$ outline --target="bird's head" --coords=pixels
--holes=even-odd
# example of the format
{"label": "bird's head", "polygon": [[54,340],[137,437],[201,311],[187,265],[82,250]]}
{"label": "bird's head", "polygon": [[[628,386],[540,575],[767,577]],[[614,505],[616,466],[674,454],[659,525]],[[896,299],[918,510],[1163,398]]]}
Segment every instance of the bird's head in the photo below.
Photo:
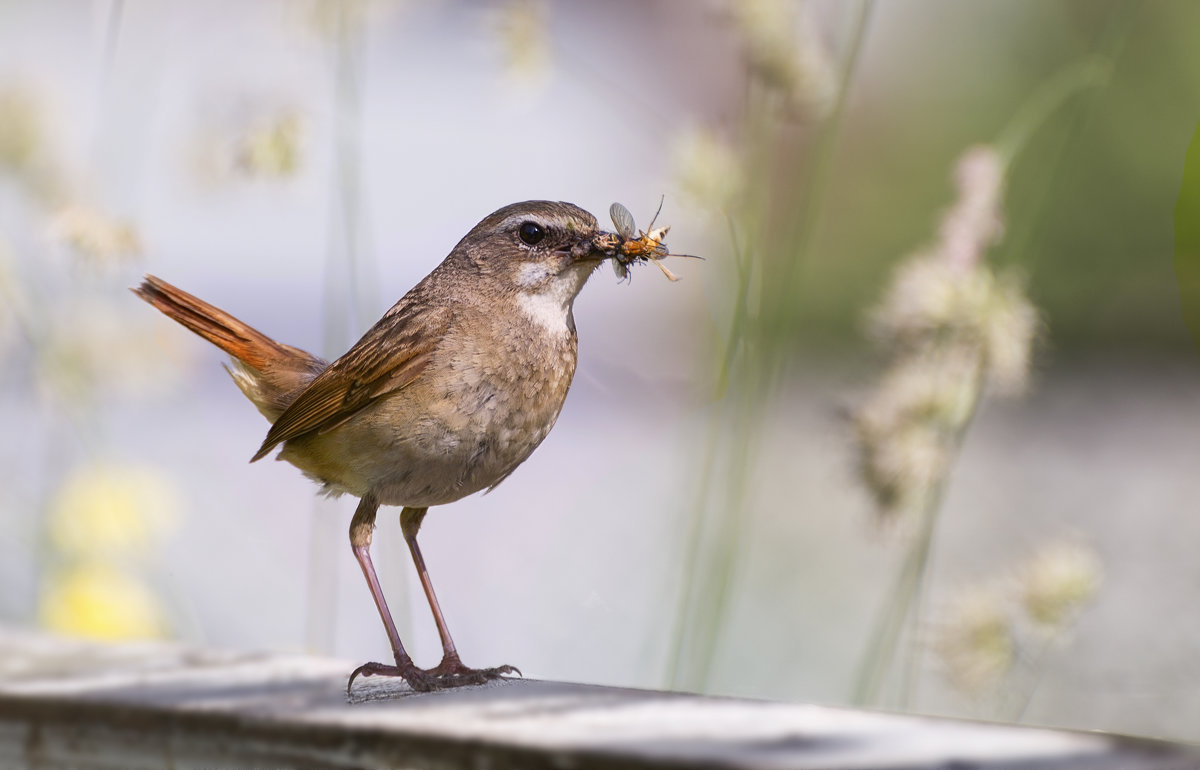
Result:
{"label": "bird's head", "polygon": [[489,291],[511,299],[545,325],[557,327],[563,320],[573,329],[571,318],[572,303],[590,275],[608,256],[594,244],[600,232],[594,215],[568,202],[528,201],[503,207],[478,223],[457,245],[449,258],[481,278]]}

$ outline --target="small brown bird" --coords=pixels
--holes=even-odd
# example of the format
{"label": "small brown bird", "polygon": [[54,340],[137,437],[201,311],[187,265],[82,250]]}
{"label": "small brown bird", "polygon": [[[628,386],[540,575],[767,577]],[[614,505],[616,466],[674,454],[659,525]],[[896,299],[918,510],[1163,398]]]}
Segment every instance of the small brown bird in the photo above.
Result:
{"label": "small brown bird", "polygon": [[[440,265],[396,303],[347,353],[331,364],[297,348],[278,343],[230,315],[151,275],[135,291],[141,298],[231,355],[233,381],[272,424],[252,462],[281,446],[278,457],[293,464],[333,495],[350,494],[361,499],[350,525],[350,541],[388,635],[395,664],[366,663],[351,673],[347,690],[359,674],[399,676],[420,691],[484,682],[518,670],[510,666],[476,670],[462,664],[438,603],[416,537],[428,509],[499,485],[546,437],[560,413],[576,367],[577,339],[572,310],[574,300],[595,268],[612,255],[593,215],[567,202],[528,201],[503,207],[477,224]],[[379,505],[403,506],[400,523],[441,638],[444,658],[434,669],[417,668],[400,640],[368,553]]]}

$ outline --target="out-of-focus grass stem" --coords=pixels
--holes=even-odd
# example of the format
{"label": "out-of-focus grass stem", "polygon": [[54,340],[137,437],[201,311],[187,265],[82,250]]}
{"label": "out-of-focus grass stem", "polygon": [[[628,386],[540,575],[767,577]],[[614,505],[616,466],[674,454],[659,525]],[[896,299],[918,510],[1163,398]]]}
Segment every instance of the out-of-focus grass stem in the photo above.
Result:
{"label": "out-of-focus grass stem", "polygon": [[[706,567],[712,546],[710,531],[715,525],[711,502],[718,453],[722,446],[727,405],[722,403],[729,391],[731,378],[739,372],[733,366],[740,353],[745,358],[746,330],[750,322],[749,294],[755,270],[760,266],[755,258],[754,227],[738,227],[736,214],[726,209],[721,212],[725,220],[736,271],[736,293],[733,312],[720,363],[720,369],[714,391],[714,407],[708,422],[708,433],[694,497],[687,511],[687,534],[682,552],[681,587],[666,667],[666,686],[672,689],[700,687],[695,671],[696,656],[690,643],[698,639],[701,626],[696,617],[706,602],[712,603],[708,570],[699,570],[704,555]],[[753,169],[766,168],[768,121],[764,110],[747,107],[746,140],[748,153],[755,153],[747,162]],[[738,212],[752,211],[766,192],[752,187],[747,192],[747,200]]]}
{"label": "out-of-focus grass stem", "polygon": [[[702,686],[694,666],[696,655],[690,655],[689,640],[698,641],[707,651],[700,659],[710,655],[716,640],[716,629],[706,636],[695,634],[696,628],[705,626],[695,616],[703,611],[706,599],[709,606],[722,604],[725,589],[719,585],[711,593],[711,584],[697,569],[701,554],[714,537],[705,537],[714,526],[719,526],[720,515],[710,515],[710,505],[717,455],[722,445],[721,438],[725,428],[722,405],[717,404],[709,421],[709,429],[695,499],[690,510],[689,533],[683,550],[682,587],[668,663],[668,685],[673,688]],[[732,218],[726,214],[726,219],[737,272],[737,293],[734,312],[724,350],[715,395],[718,402],[727,395],[733,363],[744,343],[749,289],[753,264],[748,252],[739,245],[737,229]],[[700,679],[707,679],[707,674],[699,674]]]}
{"label": "out-of-focus grass stem", "polygon": [[[107,105],[110,95],[112,75],[120,42],[121,32],[125,14],[125,0],[111,0],[105,26],[102,59],[100,63],[98,85],[96,95],[96,112],[97,126],[100,125],[107,113]],[[93,166],[99,169],[103,156],[104,148],[102,144],[103,131],[95,130],[91,138]]]}
{"label": "out-of-focus grass stem", "polygon": [[744,250],[740,247],[736,224],[731,216],[726,211],[723,215],[726,222],[737,275],[737,290],[730,328],[721,360],[721,366],[715,391],[715,395],[718,400],[724,397],[727,391],[731,367],[742,343],[746,318],[751,266]]}
{"label": "out-of-focus grass stem", "polygon": [[[921,618],[927,592],[929,562],[945,485],[953,464],[952,459],[944,476],[938,480],[937,488],[927,498],[920,512],[920,527],[901,568],[900,574],[883,607],[856,678],[852,701],[858,705],[877,705],[885,681],[894,661],[905,629],[910,633],[901,671],[897,706],[911,706],[919,673],[921,653]],[[1050,78],[1033,92],[998,136],[995,146],[1007,173],[1035,133],[1076,93],[1107,84],[1116,56],[1124,40],[1129,14],[1128,4],[1116,3],[1101,45],[1101,52],[1068,66]],[[955,458],[978,407],[984,389],[981,381],[971,404],[968,418],[952,441],[949,457]],[[1026,225],[1021,235],[1006,242],[1004,252],[1011,254],[1024,254],[1032,228]],[[1076,119],[1064,143],[1081,127],[1083,121]],[[1046,183],[1035,211],[1045,204]]]}
{"label": "out-of-focus grass stem", "polygon": [[[841,68],[836,105],[823,121],[818,140],[809,154],[816,169],[797,198],[795,191],[775,189],[778,148],[768,99],[751,103],[747,114],[748,192],[745,208],[746,225],[739,226],[732,217],[727,222],[737,264],[737,296],[717,380],[717,397],[728,394],[729,400],[714,411],[684,555],[684,582],[677,624],[669,659],[670,687],[704,690],[708,686],[744,536],[751,520],[746,511],[746,493],[755,463],[755,436],[759,435],[765,411],[781,371],[785,353],[770,342],[772,330],[795,300],[792,290],[806,259],[831,178],[832,160],[844,112],[845,99],[862,47],[874,0],[863,0],[859,6]],[[781,241],[768,244],[758,229],[765,230],[772,210],[778,211],[793,202],[801,208]],[[750,306],[750,290],[756,277],[764,281],[763,306],[756,312]],[[724,452],[719,504],[714,508],[712,493],[719,450]],[[769,277],[765,272],[772,263],[780,273]]]}
{"label": "out-of-focus grass stem", "polygon": [[1081,90],[1106,83],[1111,75],[1112,63],[1101,56],[1093,56],[1068,66],[1043,83],[1022,106],[996,140],[995,145],[1007,167],[1039,127],[1045,123],[1049,116],[1070,97]]}
{"label": "out-of-focus grass stem", "polygon": [[[938,522],[950,475],[949,471],[939,481],[929,498],[922,516],[922,528],[913,554],[915,574],[908,582],[907,588],[908,594],[902,601],[904,605],[902,612],[912,616],[907,624],[910,630],[910,634],[901,675],[899,698],[899,707],[906,708],[911,706],[916,694],[921,659],[924,648],[923,618],[930,580],[929,565],[931,561]],[[981,357],[976,368],[975,381],[971,388],[974,397],[968,407],[966,419],[950,441],[950,455],[957,458],[963,442],[973,423],[984,393],[985,381],[985,364]]]}
{"label": "out-of-focus grass stem", "polygon": [[927,564],[941,498],[940,489],[920,514],[920,527],[913,546],[906,555],[898,577],[883,603],[881,612],[869,637],[870,642],[857,675],[852,701],[856,706],[876,705],[887,672],[890,668],[909,617],[909,610]]}
{"label": "out-of-focus grass stem", "polygon": [[1059,171],[1073,144],[1073,140],[1089,122],[1104,86],[1108,84],[1129,34],[1136,5],[1128,0],[1116,0],[1111,7],[1108,20],[1092,56],[1067,67],[1038,88],[998,137],[996,144],[1004,159],[1006,166],[1010,166],[1039,128],[1075,94],[1088,90],[1092,91],[1073,115],[1070,125],[1059,142],[1050,165],[1045,171],[1045,183],[1039,185],[1030,209],[1034,213],[1008,235],[997,259],[1000,264],[1029,260],[1032,256],[1029,245],[1050,207],[1046,204],[1057,194],[1062,177]]}
{"label": "out-of-focus grass stem", "polygon": [[[920,623],[921,609],[928,581],[928,570],[941,509],[950,474],[946,472],[929,492],[919,513],[919,526],[891,591],[882,604],[882,610],[870,637],[870,644],[859,667],[853,694],[853,704],[860,706],[876,705],[906,628],[912,636],[908,647],[900,686],[899,705],[906,706],[912,695],[920,659]],[[956,456],[975,416],[983,390],[982,378],[983,370],[981,365],[977,370],[979,379],[973,391],[975,395],[968,408],[968,416],[951,440],[951,457]]]}
{"label": "out-of-focus grass stem", "polygon": [[834,103],[829,114],[820,126],[813,150],[813,167],[811,172],[802,176],[804,183],[798,199],[801,205],[799,215],[792,220],[793,226],[781,244],[792,252],[790,258],[783,261],[783,272],[779,286],[784,298],[796,297],[796,283],[809,260],[824,207],[826,195],[830,184],[837,141],[841,132],[848,94],[861,53],[876,0],[861,0],[854,18],[847,50],[842,60]]}
{"label": "out-of-focus grass stem", "polygon": [[1059,636],[1057,632],[1044,638],[1032,653],[1022,656],[1020,668],[1025,677],[1014,677],[1015,681],[1008,684],[1007,692],[1002,695],[996,717],[1005,721],[1014,722],[1020,721],[1042,682],[1046,667],[1046,658],[1050,655]]}

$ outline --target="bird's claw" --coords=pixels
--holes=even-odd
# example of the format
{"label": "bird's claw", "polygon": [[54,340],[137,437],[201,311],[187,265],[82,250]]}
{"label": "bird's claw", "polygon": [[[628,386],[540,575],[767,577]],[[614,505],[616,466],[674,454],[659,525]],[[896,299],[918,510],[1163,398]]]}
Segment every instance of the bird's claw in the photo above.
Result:
{"label": "bird's claw", "polygon": [[435,682],[436,678],[410,661],[405,665],[392,665],[375,662],[368,662],[358,667],[351,673],[347,685],[347,694],[350,693],[354,680],[359,676],[397,676],[404,679],[414,691],[428,692],[438,688]]}
{"label": "bird's claw", "polygon": [[510,675],[524,676],[519,669],[510,665],[505,665],[493,668],[481,669],[474,669],[467,667],[457,660],[449,663],[444,660],[439,666],[427,672],[436,676],[437,687],[444,688],[481,684]]}
{"label": "bird's claw", "polygon": [[437,667],[430,669],[421,669],[410,661],[404,665],[393,665],[371,662],[362,665],[353,671],[347,683],[347,694],[349,694],[354,681],[359,676],[397,676],[403,678],[416,692],[427,692],[464,686],[484,684],[507,675],[523,676],[519,669],[510,665],[503,665],[498,667],[485,669],[473,669],[466,666],[456,658],[445,658]]}

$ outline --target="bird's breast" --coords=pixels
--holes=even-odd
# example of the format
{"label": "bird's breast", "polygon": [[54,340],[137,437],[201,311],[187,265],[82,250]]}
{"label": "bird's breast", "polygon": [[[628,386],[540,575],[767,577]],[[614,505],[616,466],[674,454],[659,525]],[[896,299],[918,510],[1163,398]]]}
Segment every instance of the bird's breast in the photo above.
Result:
{"label": "bird's breast", "polygon": [[575,372],[577,349],[575,334],[551,334],[536,320],[517,313],[475,318],[452,326],[427,368],[410,385],[386,396],[334,430],[289,441],[281,455],[334,492],[373,493],[382,504],[420,507],[444,504],[498,484],[535,450],[556,422]]}
{"label": "bird's breast", "polygon": [[447,422],[455,425],[474,443],[479,454],[475,473],[505,475],[539,445],[556,421],[574,375],[577,351],[574,333],[550,334],[534,318],[522,323],[512,323],[467,345],[452,364],[450,395],[445,404],[456,413],[447,416]]}

